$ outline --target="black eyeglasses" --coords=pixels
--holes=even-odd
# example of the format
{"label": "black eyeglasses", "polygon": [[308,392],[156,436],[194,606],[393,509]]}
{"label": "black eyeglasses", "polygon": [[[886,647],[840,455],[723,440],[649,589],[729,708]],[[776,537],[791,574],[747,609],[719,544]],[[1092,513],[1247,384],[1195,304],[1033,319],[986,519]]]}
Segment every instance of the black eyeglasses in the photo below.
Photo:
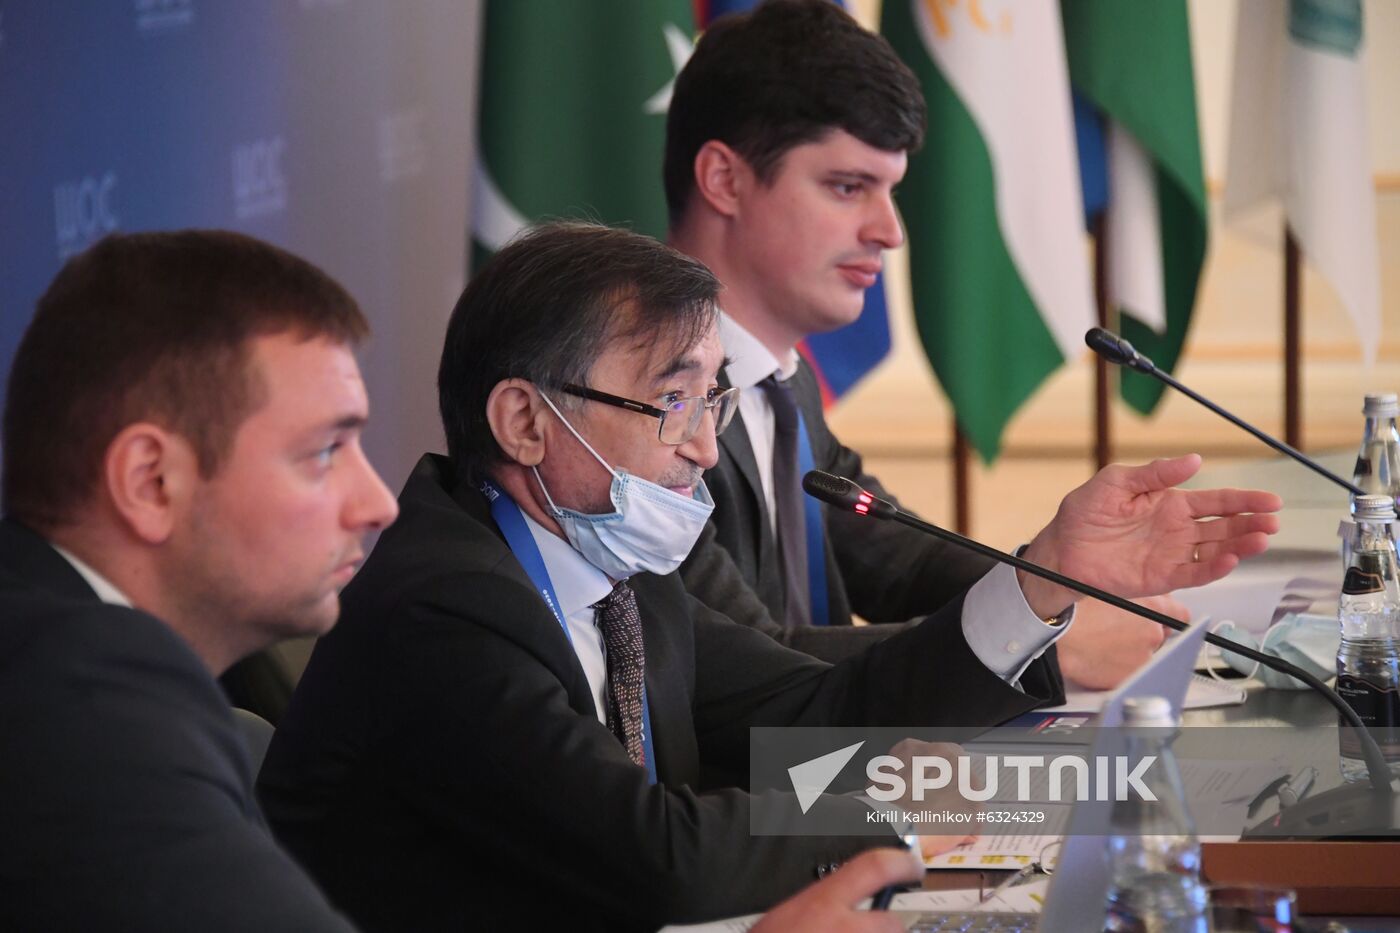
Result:
{"label": "black eyeglasses", "polygon": [[675,399],[662,408],[574,384],[566,384],[561,387],[565,393],[654,417],[660,420],[658,438],[664,444],[677,446],[691,440],[698,430],[705,410],[712,411],[716,436],[730,424],[737,407],[739,388],[713,389],[709,395]]}

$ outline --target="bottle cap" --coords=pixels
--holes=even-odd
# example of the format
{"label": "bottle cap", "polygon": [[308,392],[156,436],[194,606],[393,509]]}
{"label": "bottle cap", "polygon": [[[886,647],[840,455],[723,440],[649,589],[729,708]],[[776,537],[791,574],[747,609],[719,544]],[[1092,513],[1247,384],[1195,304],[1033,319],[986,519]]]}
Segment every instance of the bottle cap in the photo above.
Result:
{"label": "bottle cap", "polygon": [[1353,517],[1355,521],[1386,522],[1392,522],[1396,521],[1395,501],[1392,497],[1385,495],[1368,494],[1355,497],[1355,510]]}
{"label": "bottle cap", "polygon": [[1366,394],[1362,411],[1365,417],[1388,418],[1400,417],[1400,398],[1394,393],[1386,393],[1382,394]]}
{"label": "bottle cap", "polygon": [[1166,698],[1158,696],[1141,696],[1124,699],[1124,725],[1143,727],[1174,727],[1177,723],[1170,703]]}

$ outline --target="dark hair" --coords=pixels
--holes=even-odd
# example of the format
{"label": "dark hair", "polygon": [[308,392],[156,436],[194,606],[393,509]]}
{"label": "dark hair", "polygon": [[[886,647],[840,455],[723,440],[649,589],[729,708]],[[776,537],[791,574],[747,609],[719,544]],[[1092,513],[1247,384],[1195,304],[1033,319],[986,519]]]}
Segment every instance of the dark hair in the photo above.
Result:
{"label": "dark hair", "polygon": [[9,378],[3,425],[3,506],[9,515],[39,530],[67,523],[94,492],[108,445],[127,425],[148,420],[180,435],[193,444],[202,476],[213,476],[230,449],[238,427],[262,402],[263,385],[249,364],[253,337],[287,332],[354,345],[368,333],[368,324],[354,301],[340,285],[310,263],[272,245],[230,231],[189,231],[109,235],[65,264],[41,298],[16,353]]}
{"label": "dark hair", "polygon": [[764,183],[770,182],[783,155],[794,146],[818,140],[833,129],[841,129],[874,148],[892,152],[918,150],[926,130],[926,109],[917,79],[884,38],[864,29],[831,0],[770,0],[751,12],[722,17],[708,28],[677,78],[668,113],[663,175],[671,225],[682,220],[694,183],[694,160],[701,147],[710,140],[722,141],[740,153]]}
{"label": "dark hair", "polygon": [[[451,313],[439,371],[439,401],[448,451],[460,478],[484,479],[483,471],[503,457],[486,418],[486,402],[496,384],[510,378],[522,378],[548,390],[568,382],[587,384],[594,363],[607,347],[620,339],[684,349],[695,345],[715,319],[719,282],[703,264],[652,239],[629,231],[583,222],[555,222],[534,227],[501,249],[470,282]],[[574,406],[574,398],[557,392],[549,396],[557,405]]]}

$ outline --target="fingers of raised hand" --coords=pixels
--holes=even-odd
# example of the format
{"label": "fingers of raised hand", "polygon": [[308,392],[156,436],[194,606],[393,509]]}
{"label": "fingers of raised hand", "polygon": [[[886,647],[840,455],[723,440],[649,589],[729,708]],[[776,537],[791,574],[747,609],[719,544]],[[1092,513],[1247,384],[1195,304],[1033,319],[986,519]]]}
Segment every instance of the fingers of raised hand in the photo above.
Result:
{"label": "fingers of raised hand", "polygon": [[1145,465],[1130,467],[1112,465],[1099,472],[1105,479],[1135,494],[1146,493],[1171,488],[1187,480],[1199,470],[1202,461],[1198,454],[1188,454],[1181,457],[1155,460]]}
{"label": "fingers of raised hand", "polygon": [[1245,538],[1257,533],[1267,536],[1276,533],[1279,527],[1278,516],[1269,514],[1244,514],[1204,521],[1196,521],[1195,526],[1195,542],[1201,544],[1203,551],[1208,543],[1223,543],[1227,545],[1232,541]]}
{"label": "fingers of raised hand", "polygon": [[1282,500],[1276,494],[1264,491],[1224,488],[1225,489],[1189,490],[1183,492],[1191,515],[1195,518],[1238,515],[1248,513],[1273,513],[1282,509]]}
{"label": "fingers of raised hand", "polygon": [[[1169,589],[1175,590],[1202,586],[1227,575],[1240,563],[1240,556],[1228,551],[1219,550],[1217,545],[1200,545],[1199,561],[1179,563],[1168,572]],[[1266,539],[1260,535],[1262,551],[1262,544]]]}

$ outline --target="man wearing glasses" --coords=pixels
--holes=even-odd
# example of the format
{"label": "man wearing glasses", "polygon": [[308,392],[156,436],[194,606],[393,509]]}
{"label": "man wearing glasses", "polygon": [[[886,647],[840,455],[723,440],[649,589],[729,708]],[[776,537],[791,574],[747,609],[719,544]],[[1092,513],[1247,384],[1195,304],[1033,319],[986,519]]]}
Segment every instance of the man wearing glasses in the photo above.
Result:
{"label": "man wearing glasses", "polygon": [[[367,930],[541,928],[643,930],[766,909],[859,850],[895,844],[893,830],[867,823],[865,805],[851,797],[823,795],[809,812],[855,820],[868,836],[828,837],[756,835],[749,819],[757,796],[737,787],[700,792],[701,766],[747,772],[750,727],[994,722],[1007,694],[1027,699],[985,668],[955,688],[927,672],[928,657],[976,666],[954,623],[917,626],[834,668],[717,614],[688,594],[676,570],[704,529],[712,508],[700,475],[718,459],[716,436],[732,418],[735,395],[717,385],[723,357],[716,326],[717,279],[700,263],[638,234],[591,225],[557,224],[537,228],[501,251],[470,283],[451,315],[438,378],[448,457],[425,456],[400,496],[401,515],[344,593],[342,620],[318,645],[267,754],[258,789],[273,829],[340,907]],[[1176,491],[1164,490],[1140,508],[1121,501],[1118,532],[1182,546],[1123,555],[1124,589],[1151,592],[1187,575],[1201,579],[1219,570],[1189,560],[1196,524]],[[1271,516],[1242,517],[1218,547],[1247,554],[1261,549]],[[791,833],[800,817],[794,796],[765,792],[763,814],[771,828]],[[1026,587],[1035,610],[1053,616],[1070,604],[1072,593]],[[1021,676],[1029,694],[1049,692],[1053,671],[1035,662]],[[1124,477],[1141,484],[1158,478],[1151,466]],[[1103,505],[1115,492],[1099,488],[1086,496]],[[1082,544],[1061,550],[1070,565]],[[540,884],[558,901],[540,904]]]}

